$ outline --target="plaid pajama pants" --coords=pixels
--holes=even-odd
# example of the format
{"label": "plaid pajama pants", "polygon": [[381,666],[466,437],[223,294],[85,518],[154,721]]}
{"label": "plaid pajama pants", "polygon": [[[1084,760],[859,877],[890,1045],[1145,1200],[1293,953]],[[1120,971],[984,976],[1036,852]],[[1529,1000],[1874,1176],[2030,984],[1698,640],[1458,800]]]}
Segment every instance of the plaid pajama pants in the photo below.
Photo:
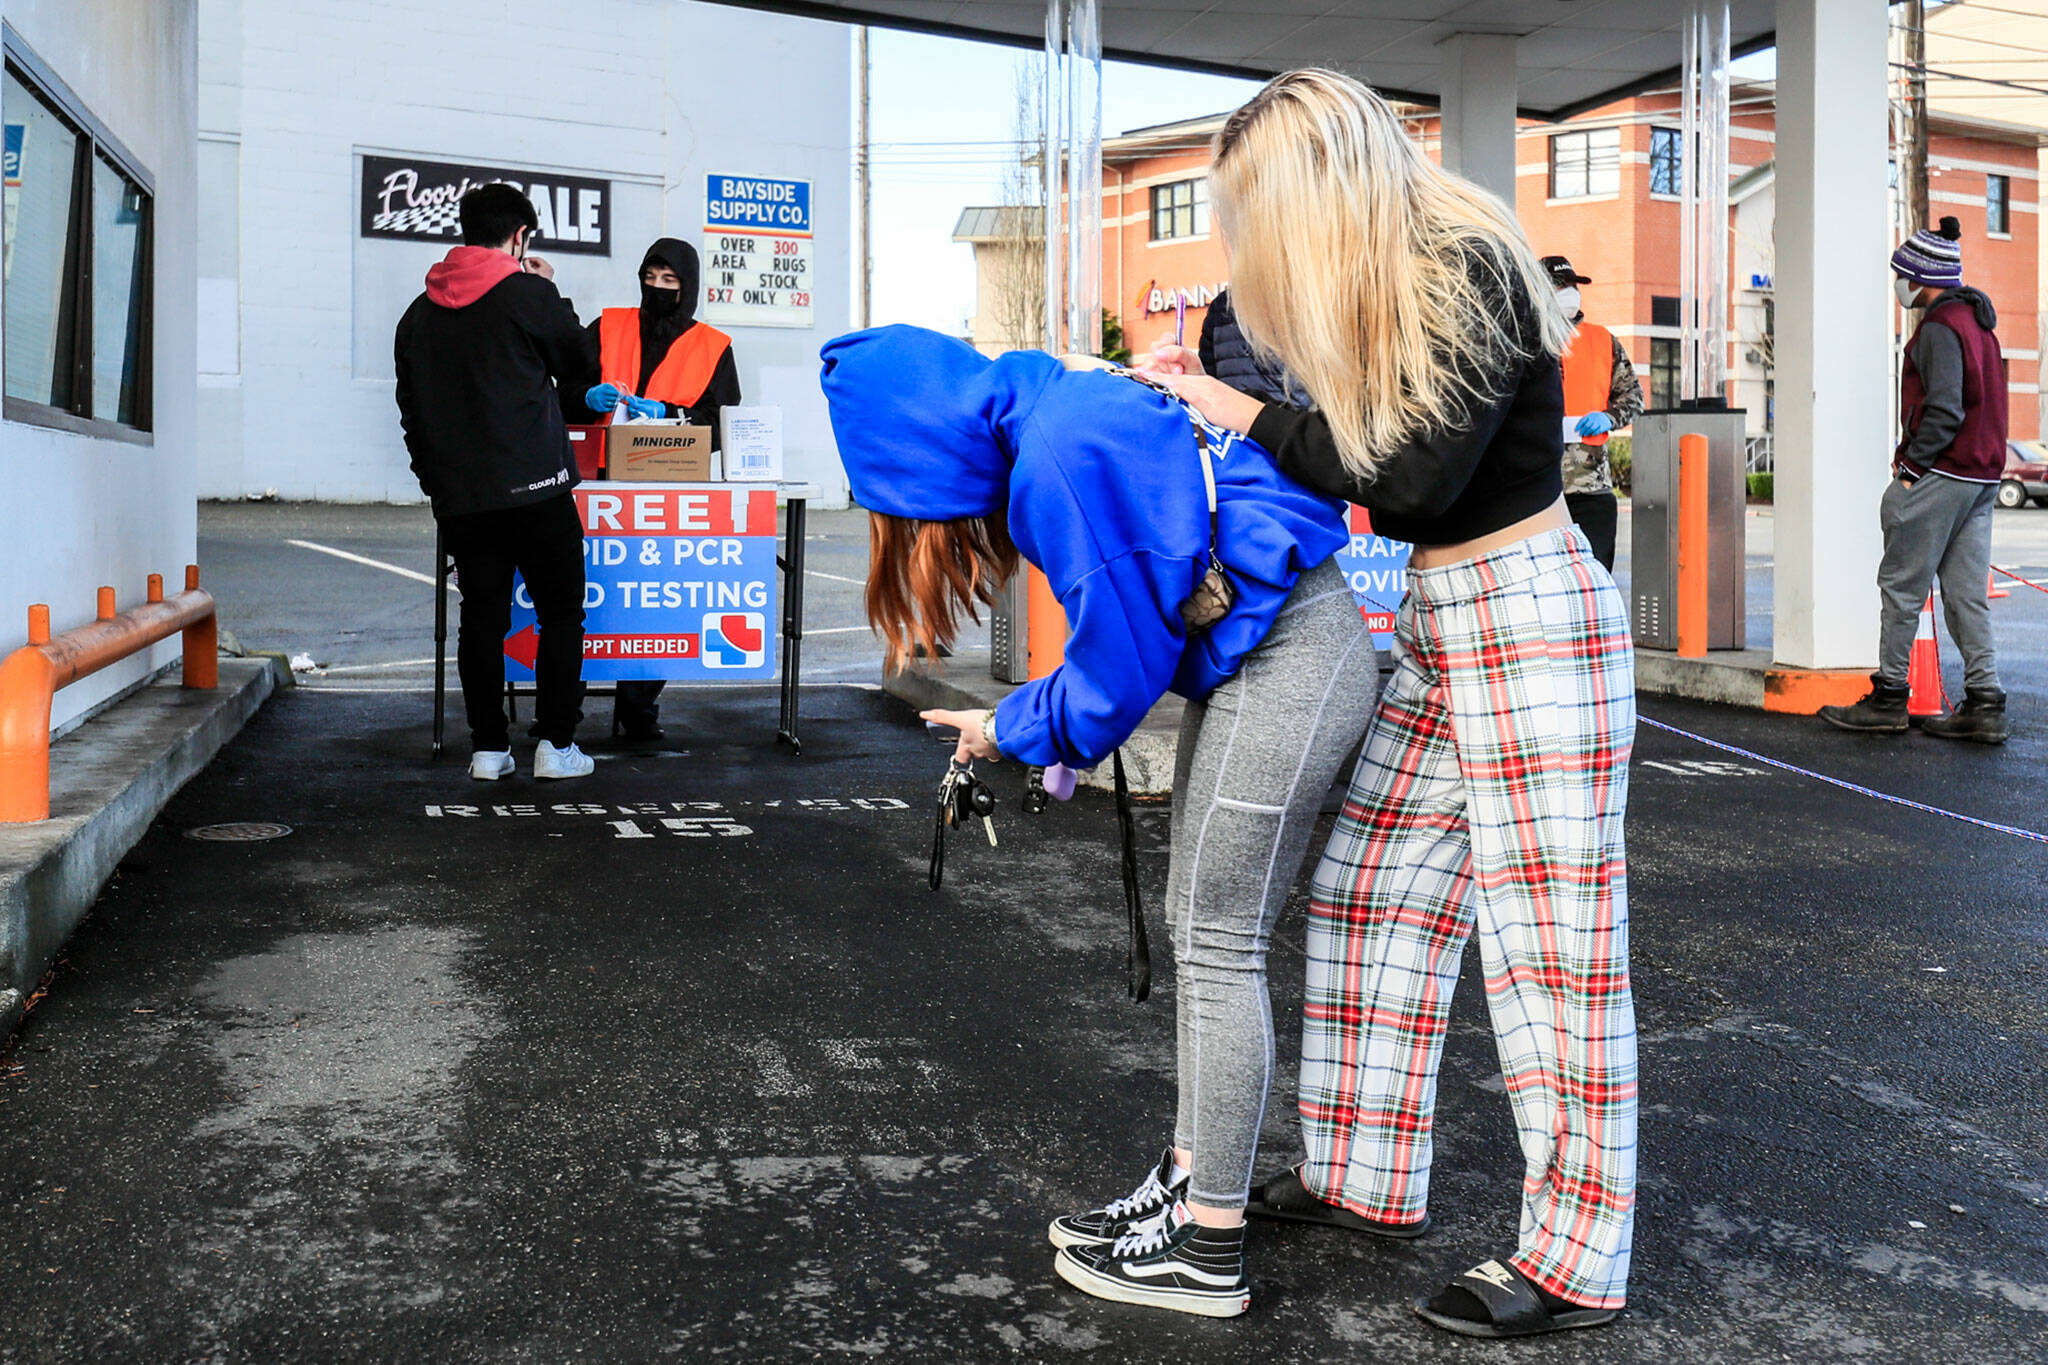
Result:
{"label": "plaid pajama pants", "polygon": [[1623,818],[1635,719],[1631,643],[1623,599],[1577,529],[1544,533],[1465,563],[1413,572],[1397,623],[1394,672],[1372,722],[1344,809],[1312,883],[1300,1093],[1310,1191],[1377,1221],[1418,1222],[1426,1213],[1433,1113],[1448,1010],[1466,940],[1477,931],[1491,1017],[1525,1162],[1520,1234],[1513,1264],[1546,1290],[1592,1308],[1622,1305],[1629,1266],[1637,1160],[1637,1041],[1628,972]]}

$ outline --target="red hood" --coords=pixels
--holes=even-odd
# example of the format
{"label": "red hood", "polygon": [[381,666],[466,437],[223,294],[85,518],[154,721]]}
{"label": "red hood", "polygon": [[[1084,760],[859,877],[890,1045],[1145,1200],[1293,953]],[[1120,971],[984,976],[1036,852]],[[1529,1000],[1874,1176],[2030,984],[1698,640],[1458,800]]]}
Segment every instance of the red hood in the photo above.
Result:
{"label": "red hood", "polygon": [[426,276],[426,293],[431,302],[444,307],[463,308],[475,302],[504,279],[521,271],[519,263],[507,253],[490,248],[471,246],[459,246],[452,249],[445,258],[431,267]]}

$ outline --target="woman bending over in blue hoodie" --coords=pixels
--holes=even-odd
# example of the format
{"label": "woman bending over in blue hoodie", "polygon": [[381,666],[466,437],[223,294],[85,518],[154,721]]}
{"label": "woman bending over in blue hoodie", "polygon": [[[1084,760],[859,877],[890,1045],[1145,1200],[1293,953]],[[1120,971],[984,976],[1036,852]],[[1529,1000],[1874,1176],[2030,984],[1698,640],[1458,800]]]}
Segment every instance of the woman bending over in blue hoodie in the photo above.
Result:
{"label": "woman bending over in blue hoodie", "polygon": [[[1365,624],[1332,557],[1348,535],[1340,504],[1301,488],[1241,434],[1206,428],[1175,398],[1130,376],[1097,370],[1070,371],[1044,352],[1012,352],[992,362],[961,342],[918,328],[890,327],[843,336],[825,346],[823,384],[852,491],[872,515],[867,610],[895,668],[952,640],[957,616],[991,600],[1021,556],[1044,571],[1072,629],[1063,664],[984,715],[932,713],[961,730],[961,754],[1083,769],[1106,759],[1168,691],[1187,698],[1173,796],[1168,918],[1177,966],[1178,1105],[1170,1147],[1132,1193],[1051,1223],[1058,1274],[1102,1297],[1222,1317],[1243,1312],[1250,1298],[1242,1259],[1243,1213],[1271,1077],[1273,1034],[1265,971],[1269,931],[1302,863],[1321,799],[1370,715],[1378,674]],[[1216,491],[1214,552],[1236,595],[1228,613],[1203,629],[1189,630],[1181,611],[1209,570],[1213,536],[1199,440],[1208,440]]]}
{"label": "woman bending over in blue hoodie", "polygon": [[1329,847],[1313,879],[1299,1104],[1308,1160],[1262,1186],[1251,1212],[1381,1235],[1416,1235],[1427,1225],[1432,1121],[1446,1019],[1465,943],[1477,934],[1501,1064],[1524,1155],[1519,1242],[1416,1305],[1427,1321],[1467,1336],[1519,1336],[1608,1322],[1625,1301],[1636,1177],[1636,1037],[1629,981],[1623,820],[1634,720],[1632,647],[1622,598],[1565,510],[1560,471],[1563,400],[1558,356],[1568,327],[1516,222],[1495,198],[1434,166],[1372,91],[1336,73],[1304,70],[1279,77],[1227,120],[1216,141],[1211,197],[1232,258],[1232,295],[1244,334],[1313,396],[1314,410],[1264,403],[1200,374],[1191,352],[1168,346],[1149,363],[1215,424],[1248,435],[1304,485],[1366,505],[1379,533],[1415,544],[1389,681]]}

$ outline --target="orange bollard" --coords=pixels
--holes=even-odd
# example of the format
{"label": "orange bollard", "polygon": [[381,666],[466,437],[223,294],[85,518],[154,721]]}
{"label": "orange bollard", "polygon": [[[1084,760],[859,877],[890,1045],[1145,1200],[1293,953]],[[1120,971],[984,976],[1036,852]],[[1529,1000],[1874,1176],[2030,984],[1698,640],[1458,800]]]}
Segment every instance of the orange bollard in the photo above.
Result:
{"label": "orange bollard", "polygon": [[1993,600],[2010,597],[2010,590],[1997,585],[1996,570],[1988,570],[1987,575],[1987,600]]}
{"label": "orange bollard", "polygon": [[1678,527],[1675,618],[1678,656],[1701,658],[1707,653],[1708,619],[1708,439],[1700,433],[1681,436],[1677,505]]}
{"label": "orange bollard", "polygon": [[[218,686],[218,622],[216,613],[210,610],[182,630],[182,661],[181,684],[184,688],[209,689]],[[186,571],[187,592],[197,591],[199,584],[198,565],[188,565]]]}
{"label": "orange bollard", "polygon": [[49,644],[51,638],[50,613],[48,604],[36,604],[29,607],[28,624],[28,644],[33,645]]}
{"label": "orange bollard", "polygon": [[1027,677],[1035,679],[1049,675],[1063,662],[1068,625],[1063,607],[1053,593],[1045,575],[1035,567],[1026,566],[1028,627],[1026,643]]}
{"label": "orange bollard", "polygon": [[97,600],[97,620],[102,621],[111,621],[117,613],[115,590],[110,586],[102,586],[98,589]]}
{"label": "orange bollard", "polygon": [[161,574],[151,574],[147,576],[146,599],[149,603],[159,603],[163,601],[163,580]]}
{"label": "orange bollard", "polygon": [[1934,628],[1933,607],[1934,599],[1931,592],[1922,608],[1909,662],[1909,715],[1923,717],[1943,714],[1942,689],[1939,650]]}

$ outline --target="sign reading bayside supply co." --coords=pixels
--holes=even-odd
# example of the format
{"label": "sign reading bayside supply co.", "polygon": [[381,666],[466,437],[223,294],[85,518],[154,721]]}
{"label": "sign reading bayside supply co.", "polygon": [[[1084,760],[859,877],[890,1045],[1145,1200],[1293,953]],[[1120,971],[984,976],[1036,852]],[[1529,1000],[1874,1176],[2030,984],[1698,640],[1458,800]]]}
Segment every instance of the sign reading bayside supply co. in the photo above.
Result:
{"label": "sign reading bayside supply co.", "polygon": [[701,262],[704,296],[701,317],[714,325],[809,327],[813,325],[812,293],[814,280],[810,181],[713,174],[707,177],[707,203]]}
{"label": "sign reading bayside supply co.", "polygon": [[[585,620],[583,676],[587,681],[674,679],[736,681],[774,678],[776,671],[776,490],[758,485],[597,483],[573,490],[585,530]],[[539,641],[533,606],[523,581],[516,581],[506,652],[508,679],[531,682]]]}
{"label": "sign reading bayside supply co.", "polygon": [[534,205],[538,222],[534,249],[571,254],[609,255],[610,181],[534,170],[447,163],[364,154],[363,159],[360,211],[362,238],[460,241],[459,202],[464,194],[485,184],[502,182],[522,191]]}

